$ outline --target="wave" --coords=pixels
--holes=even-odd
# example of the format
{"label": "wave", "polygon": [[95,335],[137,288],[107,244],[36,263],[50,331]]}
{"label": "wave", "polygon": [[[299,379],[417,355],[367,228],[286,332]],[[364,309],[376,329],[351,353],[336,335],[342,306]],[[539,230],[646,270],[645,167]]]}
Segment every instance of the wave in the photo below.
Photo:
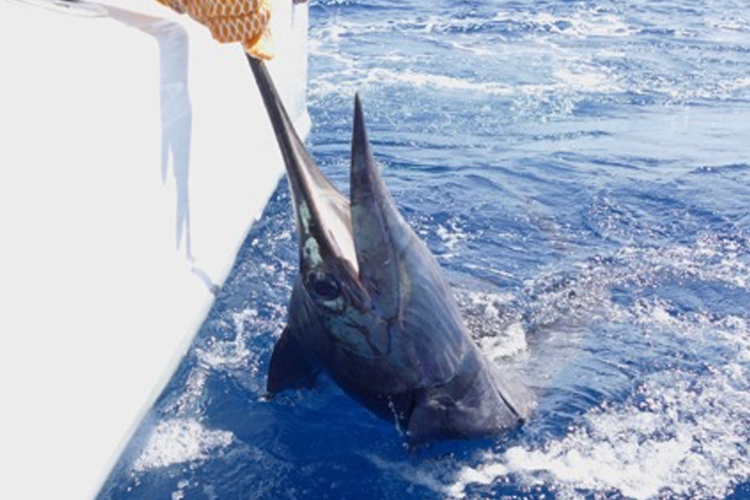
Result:
{"label": "wave", "polygon": [[135,462],[133,468],[134,472],[141,472],[173,465],[203,460],[213,457],[220,449],[229,447],[235,438],[230,431],[209,429],[196,420],[176,419],[162,421],[154,428],[149,437],[142,452]]}

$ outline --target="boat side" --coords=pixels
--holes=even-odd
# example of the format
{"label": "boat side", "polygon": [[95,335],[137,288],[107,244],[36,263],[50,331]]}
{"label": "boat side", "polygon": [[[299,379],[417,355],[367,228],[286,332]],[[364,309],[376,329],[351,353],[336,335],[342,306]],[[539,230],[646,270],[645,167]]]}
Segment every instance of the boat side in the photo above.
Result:
{"label": "boat side", "polygon": [[[97,5],[78,3],[79,11],[42,4],[47,0],[0,0],[0,60],[4,66],[0,83],[0,248],[0,289],[2,293],[0,377],[4,405],[0,420],[0,455],[7,473],[0,485],[0,498],[77,500],[93,497],[136,425],[165,384],[211,306],[215,292],[227,276],[240,245],[283,175],[283,164],[259,96],[239,45],[218,45],[204,27],[149,0],[112,0]],[[307,4],[276,0],[273,21],[278,57],[270,64],[298,129],[305,135],[310,126],[305,104]]]}

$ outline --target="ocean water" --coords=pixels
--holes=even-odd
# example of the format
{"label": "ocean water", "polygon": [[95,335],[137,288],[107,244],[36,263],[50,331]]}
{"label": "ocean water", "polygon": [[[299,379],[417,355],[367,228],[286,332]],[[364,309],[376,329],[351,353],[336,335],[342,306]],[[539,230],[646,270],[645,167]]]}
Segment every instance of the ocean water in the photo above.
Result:
{"label": "ocean water", "polygon": [[442,443],[414,454],[406,450],[398,430],[359,407],[327,379],[312,391],[291,392],[268,402],[263,397],[269,354],[283,327],[288,296],[296,267],[296,238],[286,184],[282,183],[242,249],[237,264],[186,358],[133,439],[102,492],[99,499],[405,499],[750,499],[750,12],[746,0],[580,1],[312,0],[311,7],[309,106],[314,125],[309,148],[326,173],[346,191],[353,94],[363,96],[372,146],[398,206],[438,258],[452,284],[472,334],[488,358],[515,369],[540,397],[533,418],[518,432],[492,440]]}

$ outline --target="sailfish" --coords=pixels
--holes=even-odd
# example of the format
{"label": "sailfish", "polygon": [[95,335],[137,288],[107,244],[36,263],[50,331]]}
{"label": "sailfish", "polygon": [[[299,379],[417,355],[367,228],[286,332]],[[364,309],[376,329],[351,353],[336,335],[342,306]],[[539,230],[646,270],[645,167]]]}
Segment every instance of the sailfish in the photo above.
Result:
{"label": "sailfish", "polygon": [[416,446],[443,439],[460,439],[495,436],[520,426],[529,416],[534,402],[527,389],[488,360],[473,341],[463,321],[452,291],[432,253],[400,214],[382,178],[368,141],[361,99],[355,95],[349,198],[345,197],[318,168],[295,131],[264,63],[248,57],[281,151],[292,196],[299,246],[299,267],[289,301],[287,324],[272,352],[266,387],[270,395],[294,388],[312,387],[323,370],[351,397],[379,417],[395,422],[405,434],[408,444]]}

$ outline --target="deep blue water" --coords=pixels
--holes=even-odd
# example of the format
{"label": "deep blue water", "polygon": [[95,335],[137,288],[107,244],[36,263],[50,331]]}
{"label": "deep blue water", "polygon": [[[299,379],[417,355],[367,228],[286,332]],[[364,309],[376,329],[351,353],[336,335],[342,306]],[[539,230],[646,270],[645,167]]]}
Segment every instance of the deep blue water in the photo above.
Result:
{"label": "deep blue water", "polygon": [[745,0],[591,1],[319,0],[311,2],[310,109],[314,124],[309,148],[326,173],[346,190],[353,93],[363,95],[372,144],[397,204],[445,267],[476,341],[491,359],[514,366],[540,397],[534,418],[516,434],[495,440],[441,444],[416,454],[407,452],[396,429],[360,408],[328,380],[311,392],[289,393],[269,403],[262,398],[269,354],[281,330],[296,263],[296,240],[286,184],[281,185],[241,251],[236,265],[190,352],[129,447],[100,497],[105,499],[374,499],[523,498],[750,499],[750,6]]}

